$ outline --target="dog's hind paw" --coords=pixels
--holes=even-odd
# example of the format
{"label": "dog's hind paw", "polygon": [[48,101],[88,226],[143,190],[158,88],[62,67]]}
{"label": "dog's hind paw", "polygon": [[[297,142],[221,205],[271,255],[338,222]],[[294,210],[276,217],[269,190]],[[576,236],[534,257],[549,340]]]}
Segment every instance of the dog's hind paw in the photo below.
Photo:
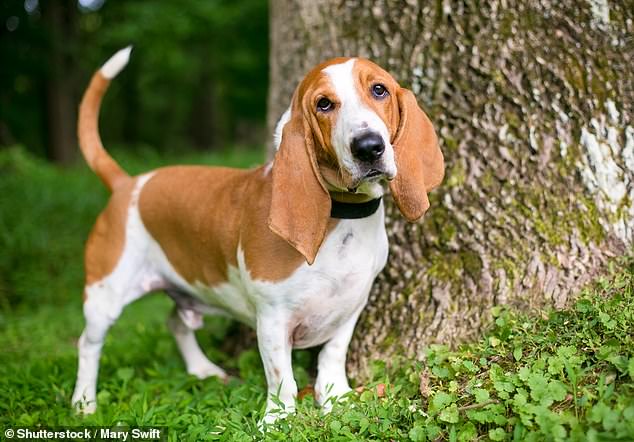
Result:
{"label": "dog's hind paw", "polygon": [[206,363],[201,363],[196,365],[192,367],[188,367],[188,374],[195,376],[199,379],[205,379],[209,377],[215,376],[219,378],[225,382],[228,378],[228,374],[221,368],[209,361],[206,361]]}

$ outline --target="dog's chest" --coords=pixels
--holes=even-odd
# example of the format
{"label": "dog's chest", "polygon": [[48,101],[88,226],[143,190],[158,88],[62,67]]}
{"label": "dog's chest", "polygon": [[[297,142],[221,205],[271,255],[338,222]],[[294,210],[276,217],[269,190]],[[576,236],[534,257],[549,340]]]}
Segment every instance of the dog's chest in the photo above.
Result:
{"label": "dog's chest", "polygon": [[301,348],[320,344],[330,339],[337,329],[358,313],[365,304],[372,282],[386,263],[388,250],[387,238],[384,226],[383,207],[368,218],[349,220],[340,220],[336,227],[327,237],[321,247],[313,265],[304,264],[285,280],[276,282],[249,281],[247,285],[252,285],[252,298],[256,304],[275,305],[272,314],[279,315],[281,321],[286,323],[294,347]]}
{"label": "dog's chest", "polygon": [[[235,318],[253,326],[259,321],[255,316],[266,315],[274,317],[272,322],[288,329],[289,337],[296,348],[308,347],[320,344],[330,339],[339,327],[357,315],[366,302],[373,281],[387,261],[388,245],[384,224],[383,206],[376,213],[366,218],[340,220],[324,241],[312,265],[304,263],[285,279],[273,282],[253,279],[245,262],[243,249],[238,249],[238,268],[230,268],[228,281],[216,287],[205,287],[198,285],[189,288],[190,292],[206,304],[219,308]],[[275,259],[271,256],[271,265],[275,265]]]}

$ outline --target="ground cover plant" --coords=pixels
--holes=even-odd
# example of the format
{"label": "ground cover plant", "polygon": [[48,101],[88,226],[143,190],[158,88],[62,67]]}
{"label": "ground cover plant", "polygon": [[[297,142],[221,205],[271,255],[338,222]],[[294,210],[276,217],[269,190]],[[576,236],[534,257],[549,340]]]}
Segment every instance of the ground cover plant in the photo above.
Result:
{"label": "ground cover plant", "polygon": [[[236,354],[222,351],[227,334],[235,328],[228,320],[209,319],[197,336],[208,355],[235,375],[226,385],[213,378],[201,381],[187,375],[165,323],[172,302],[165,295],[151,295],[130,306],[110,332],[105,344],[100,374],[98,411],[93,416],[77,417],[69,406],[76,369],[76,341],[84,324],[81,312],[82,244],[108,193],[83,164],[63,171],[35,159],[17,148],[0,152],[0,372],[0,429],[21,425],[153,425],[169,427],[169,440],[288,440],[299,441],[396,440],[512,440],[521,441],[570,440],[634,440],[634,259],[620,258],[611,263],[608,274],[579,294],[579,298],[563,311],[519,313],[511,309],[494,308],[492,328],[479,341],[453,351],[438,345],[428,349],[425,361],[374,361],[372,379],[325,417],[308,394],[299,401],[297,413],[261,434],[256,427],[265,405],[265,379],[256,347],[249,347]],[[149,151],[135,158],[117,150],[115,155],[128,171],[137,172],[168,163],[219,163],[246,166],[261,162],[261,155],[246,150],[233,153],[160,156]],[[316,361],[312,351],[294,352],[295,373],[300,389],[309,386]]]}

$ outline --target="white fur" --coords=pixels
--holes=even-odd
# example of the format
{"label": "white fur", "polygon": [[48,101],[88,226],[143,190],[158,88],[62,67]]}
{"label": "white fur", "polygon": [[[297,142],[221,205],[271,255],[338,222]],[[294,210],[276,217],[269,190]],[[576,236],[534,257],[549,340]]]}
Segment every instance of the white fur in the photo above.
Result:
{"label": "white fur", "polygon": [[132,47],[131,45],[127,47],[120,50],[116,53],[102,66],[100,70],[102,75],[107,79],[111,80],[116,77],[127,64],[128,64]]}
{"label": "white fur", "polygon": [[281,143],[282,137],[283,129],[286,124],[290,119],[291,115],[291,110],[290,105],[285,112],[281,116],[276,125],[275,130],[273,136],[275,149],[278,150]]}
{"label": "white fur", "polygon": [[396,175],[396,167],[393,148],[391,144],[388,128],[381,118],[373,111],[364,105],[360,97],[361,93],[370,93],[370,91],[360,91],[354,82],[353,70],[355,59],[353,58],[343,63],[331,65],[323,70],[330,78],[340,103],[340,107],[337,120],[332,131],[332,144],[337,154],[339,165],[347,170],[353,177],[360,178],[360,172],[359,167],[352,155],[350,148],[353,138],[363,132],[370,131],[378,133],[382,138],[385,145],[385,151],[381,158],[383,168],[387,176],[392,177]]}

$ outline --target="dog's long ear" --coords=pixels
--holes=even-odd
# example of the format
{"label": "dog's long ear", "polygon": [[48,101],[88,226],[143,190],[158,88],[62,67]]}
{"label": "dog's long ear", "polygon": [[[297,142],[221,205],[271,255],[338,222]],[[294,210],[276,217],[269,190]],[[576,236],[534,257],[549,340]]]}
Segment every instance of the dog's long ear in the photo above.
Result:
{"label": "dog's long ear", "polygon": [[312,264],[325,237],[331,210],[331,201],[318,169],[312,131],[308,122],[301,110],[301,106],[297,105],[293,107],[291,118],[284,127],[281,142],[275,157],[272,172],[272,197],[268,223],[271,230],[285,240],[304,256],[308,264]]}
{"label": "dog's long ear", "polygon": [[410,221],[414,221],[420,218],[430,206],[427,193],[440,184],[444,175],[444,161],[442,153],[439,148],[437,137],[431,122],[427,116],[418,105],[414,93],[404,88],[400,88],[397,92],[397,97],[400,114],[400,120],[393,144],[397,169],[397,174],[390,184],[390,188],[394,199],[403,216]]}

